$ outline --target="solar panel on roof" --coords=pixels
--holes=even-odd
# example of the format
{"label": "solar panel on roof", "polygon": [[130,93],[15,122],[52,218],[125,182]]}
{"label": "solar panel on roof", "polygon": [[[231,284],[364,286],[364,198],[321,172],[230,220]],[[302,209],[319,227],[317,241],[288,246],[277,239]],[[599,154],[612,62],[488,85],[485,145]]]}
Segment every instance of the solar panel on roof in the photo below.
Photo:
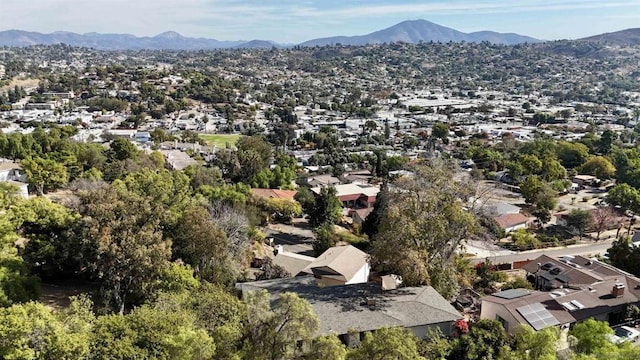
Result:
{"label": "solar panel on roof", "polygon": [[565,275],[558,275],[554,278],[557,280],[563,283],[567,283],[569,282],[569,278]]}
{"label": "solar panel on roof", "polygon": [[573,311],[577,310],[577,307],[573,306],[570,302],[565,302],[561,304],[565,309],[569,311]]}
{"label": "solar panel on roof", "polygon": [[540,303],[531,304],[517,308],[516,309],[535,330],[539,330],[551,326],[558,325],[561,323]]}
{"label": "solar panel on roof", "polygon": [[495,293],[492,295],[494,296],[505,299],[513,299],[525,296],[530,294],[529,290],[525,289],[510,289],[508,290],[507,290]]}

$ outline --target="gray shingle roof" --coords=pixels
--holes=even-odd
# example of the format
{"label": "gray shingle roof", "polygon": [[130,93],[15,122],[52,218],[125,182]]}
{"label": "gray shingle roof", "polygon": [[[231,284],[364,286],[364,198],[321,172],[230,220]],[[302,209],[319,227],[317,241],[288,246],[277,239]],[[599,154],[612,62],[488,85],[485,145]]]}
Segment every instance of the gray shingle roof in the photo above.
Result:
{"label": "gray shingle roof", "polygon": [[351,330],[368,331],[389,326],[401,326],[408,327],[444,323],[449,323],[462,318],[458,311],[430,286],[401,288],[396,290],[382,291],[378,284],[370,283],[328,287],[318,287],[313,276],[270,280],[239,284],[237,285],[243,292],[266,289],[275,301],[281,292],[295,292],[311,304],[320,321],[319,330],[320,334],[334,333],[339,334],[346,334]]}

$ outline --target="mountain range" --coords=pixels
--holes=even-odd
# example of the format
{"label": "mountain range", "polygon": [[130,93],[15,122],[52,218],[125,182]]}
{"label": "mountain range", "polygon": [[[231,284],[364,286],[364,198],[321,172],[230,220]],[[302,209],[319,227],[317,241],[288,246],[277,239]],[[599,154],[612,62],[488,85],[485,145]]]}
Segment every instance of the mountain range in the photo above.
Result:
{"label": "mountain range", "polygon": [[[213,39],[185,37],[176,32],[170,31],[151,37],[139,37],[128,34],[110,34],[90,33],[80,34],[62,31],[47,34],[17,30],[0,31],[0,46],[21,47],[35,45],[49,45],[62,43],[74,46],[88,47],[105,50],[124,50],[159,49],[190,50],[236,48],[259,48],[288,47],[294,45],[288,44],[280,44],[267,40],[235,41],[225,41]],[[400,42],[412,43],[427,42],[481,42],[485,41],[496,44],[503,44],[510,45],[524,43],[534,43],[542,41],[531,37],[512,33],[501,33],[490,31],[483,31],[466,33],[424,20],[408,20],[387,28],[364,35],[327,37],[306,41],[297,45],[309,47],[340,44],[347,45],[361,45]],[[616,44],[640,44],[640,29],[630,29],[612,33],[604,34],[582,39],[586,41],[604,41]]]}
{"label": "mountain range", "polygon": [[583,41],[600,42],[612,44],[617,45],[640,45],[640,28],[631,28],[633,29],[628,29],[610,33],[606,33],[585,38],[581,39]]}

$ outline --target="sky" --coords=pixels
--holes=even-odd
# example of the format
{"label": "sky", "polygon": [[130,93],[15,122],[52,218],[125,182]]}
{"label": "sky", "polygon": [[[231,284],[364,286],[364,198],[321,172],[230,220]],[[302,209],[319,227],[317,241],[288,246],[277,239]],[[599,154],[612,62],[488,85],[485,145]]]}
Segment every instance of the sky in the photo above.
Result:
{"label": "sky", "polygon": [[305,0],[2,0],[0,15],[0,30],[15,29],[48,33],[58,31],[113,33],[127,33],[139,36],[153,36],[165,31],[175,31],[185,36],[213,38],[220,40],[271,40],[281,43],[297,43],[315,38],[342,35],[362,35],[391,26],[405,20],[424,19],[465,32],[488,30],[503,32],[513,32],[545,40],[573,39],[640,26],[640,0],[497,0],[493,1],[483,0]]}

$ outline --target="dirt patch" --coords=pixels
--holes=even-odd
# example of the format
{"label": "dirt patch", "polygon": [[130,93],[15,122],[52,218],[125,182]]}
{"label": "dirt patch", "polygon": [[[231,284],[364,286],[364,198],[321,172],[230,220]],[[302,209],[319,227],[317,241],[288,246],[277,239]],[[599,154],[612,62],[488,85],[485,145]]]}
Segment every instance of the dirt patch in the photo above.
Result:
{"label": "dirt patch", "polygon": [[25,89],[30,88],[35,88],[39,85],[39,80],[37,79],[12,79],[12,80],[10,84],[3,87],[0,87],[0,91],[5,91],[11,89],[13,89],[17,84],[17,86],[25,88]]}
{"label": "dirt patch", "polygon": [[70,303],[70,297],[86,293],[91,295],[95,289],[95,288],[89,284],[76,283],[72,284],[71,283],[65,284],[43,284],[41,286],[41,292],[40,301],[46,305],[55,309],[66,308]]}

